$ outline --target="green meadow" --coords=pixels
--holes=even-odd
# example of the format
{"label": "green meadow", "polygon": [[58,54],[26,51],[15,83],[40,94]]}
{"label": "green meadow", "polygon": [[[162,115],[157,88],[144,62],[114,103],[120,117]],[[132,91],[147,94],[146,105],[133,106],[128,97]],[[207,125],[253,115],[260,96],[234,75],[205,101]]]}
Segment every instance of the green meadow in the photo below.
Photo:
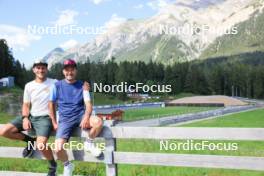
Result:
{"label": "green meadow", "polygon": [[198,112],[212,110],[217,108],[215,107],[191,107],[180,106],[176,107],[163,107],[151,108],[133,109],[126,110],[124,114],[123,119],[125,121],[129,121],[147,119],[158,118],[166,116],[178,115],[190,113],[194,113]]}

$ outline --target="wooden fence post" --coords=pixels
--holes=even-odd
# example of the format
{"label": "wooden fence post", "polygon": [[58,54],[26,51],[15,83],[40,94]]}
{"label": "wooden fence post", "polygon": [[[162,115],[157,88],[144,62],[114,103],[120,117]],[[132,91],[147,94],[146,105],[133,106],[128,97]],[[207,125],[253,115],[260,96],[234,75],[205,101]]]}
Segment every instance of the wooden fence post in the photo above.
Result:
{"label": "wooden fence post", "polygon": [[[117,164],[114,163],[114,152],[116,149],[116,139],[114,138],[106,138],[105,140],[106,144],[105,149],[105,156],[106,172],[106,176],[116,176],[118,175],[117,168]],[[104,125],[108,127],[114,126],[114,121],[111,121],[111,122]]]}

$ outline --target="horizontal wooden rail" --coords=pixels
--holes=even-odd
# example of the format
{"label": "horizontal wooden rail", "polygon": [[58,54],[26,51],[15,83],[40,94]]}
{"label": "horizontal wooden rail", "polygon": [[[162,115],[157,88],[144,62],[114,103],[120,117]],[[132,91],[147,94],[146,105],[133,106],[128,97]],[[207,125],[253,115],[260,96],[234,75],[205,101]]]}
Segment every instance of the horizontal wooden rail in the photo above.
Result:
{"label": "horizontal wooden rail", "polygon": [[211,128],[189,127],[111,127],[110,129],[106,129],[104,136],[109,137],[112,135],[113,138],[124,138],[129,139],[134,138],[141,139],[139,138],[146,139],[195,139],[218,140],[264,140],[264,128]]}
{"label": "horizontal wooden rail", "polygon": [[115,152],[114,154],[115,162],[119,164],[132,164],[149,165],[170,166],[191,167],[214,168],[236,169],[255,170],[264,171],[264,157],[229,156],[206,155],[188,154],[172,154],[150,153],[145,153],[123,152]]}
{"label": "horizontal wooden rail", "polygon": [[[97,158],[93,157],[90,153],[82,151],[83,150],[78,150],[72,151],[68,150],[67,152],[69,156],[69,159],[79,160],[81,161],[98,162],[104,162],[104,158]],[[24,148],[20,147],[2,147],[4,146],[0,147],[0,157],[7,158],[23,158],[22,156],[22,152]],[[45,159],[39,151],[35,151],[37,152],[34,152],[34,156],[32,156],[32,158],[43,159]]]}
{"label": "horizontal wooden rail", "polygon": [[[204,127],[125,127],[113,126],[115,127],[104,126],[103,130],[99,137],[109,139],[113,138],[132,139],[189,139],[222,140],[250,140],[248,141],[257,140],[264,140],[264,128],[226,128]],[[79,127],[73,132],[73,136],[83,137],[87,137],[87,131],[82,131]],[[2,128],[4,124],[0,124],[0,128]]]}
{"label": "horizontal wooden rail", "polygon": [[[114,152],[114,160],[115,164],[128,164],[151,165],[169,166],[190,167],[217,168],[236,169],[253,170],[264,171],[264,157],[233,156],[209,155],[187,154],[174,154],[152,153],[128,152]],[[103,163],[107,163],[106,159],[104,158],[99,159],[94,157],[89,153],[82,151],[73,151],[67,150],[70,159],[78,160],[83,161],[90,162]],[[22,158],[22,155],[21,155],[23,148],[17,147],[0,147],[0,157],[7,158]],[[39,152],[35,152],[34,157],[40,159],[44,159]]]}

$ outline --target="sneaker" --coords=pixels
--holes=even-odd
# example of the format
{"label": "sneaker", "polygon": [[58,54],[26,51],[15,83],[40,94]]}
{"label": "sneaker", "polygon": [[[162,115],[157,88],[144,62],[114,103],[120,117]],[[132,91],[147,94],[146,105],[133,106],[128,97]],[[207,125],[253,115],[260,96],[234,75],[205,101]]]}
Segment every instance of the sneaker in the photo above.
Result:
{"label": "sneaker", "polygon": [[53,166],[49,166],[49,170],[47,176],[56,176],[56,174],[57,164]]}
{"label": "sneaker", "polygon": [[73,163],[69,163],[66,167],[65,165],[64,168],[63,176],[72,176],[73,175],[74,167],[75,167]]}
{"label": "sneaker", "polygon": [[56,176],[56,168],[55,170],[51,169],[49,169],[47,176]]}
{"label": "sneaker", "polygon": [[57,176],[56,174],[56,170],[55,172],[51,172],[49,171],[47,176]]}
{"label": "sneaker", "polygon": [[84,144],[84,150],[89,152],[95,157],[99,157],[102,153],[102,152],[99,148],[95,146],[94,142],[89,141],[85,141]]}
{"label": "sneaker", "polygon": [[26,144],[28,145],[23,149],[22,156],[25,158],[29,157],[28,158],[32,156],[34,152],[34,150],[33,145]]}

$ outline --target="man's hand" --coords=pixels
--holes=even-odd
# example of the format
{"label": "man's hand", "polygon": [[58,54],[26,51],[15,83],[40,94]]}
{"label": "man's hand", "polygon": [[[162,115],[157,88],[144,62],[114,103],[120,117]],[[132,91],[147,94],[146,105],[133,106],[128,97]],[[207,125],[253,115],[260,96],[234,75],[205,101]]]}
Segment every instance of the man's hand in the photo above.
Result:
{"label": "man's hand", "polygon": [[55,132],[57,130],[58,126],[57,122],[56,121],[52,121],[53,129]]}
{"label": "man's hand", "polygon": [[30,130],[32,128],[30,120],[28,118],[24,118],[23,121],[23,129],[26,130]]}
{"label": "man's hand", "polygon": [[83,85],[83,90],[90,91],[90,85],[86,80]]}
{"label": "man's hand", "polygon": [[90,124],[90,117],[84,117],[81,122],[80,125],[81,129],[86,129],[91,127]]}

